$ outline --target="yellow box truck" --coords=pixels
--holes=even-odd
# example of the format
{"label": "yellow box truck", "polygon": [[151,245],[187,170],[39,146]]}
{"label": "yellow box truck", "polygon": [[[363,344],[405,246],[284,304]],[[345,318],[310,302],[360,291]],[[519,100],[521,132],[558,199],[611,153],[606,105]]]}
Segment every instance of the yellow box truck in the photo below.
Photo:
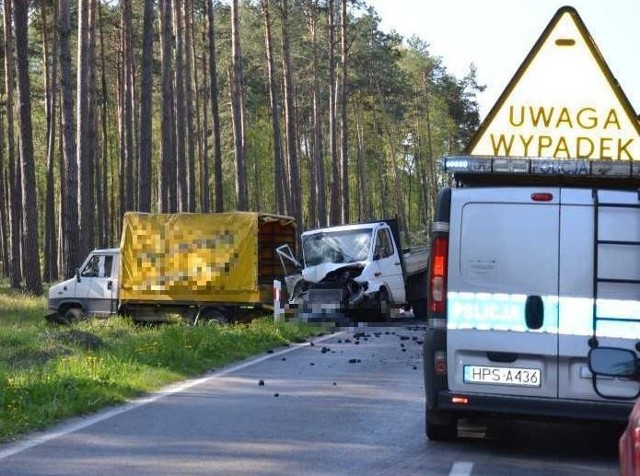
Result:
{"label": "yellow box truck", "polygon": [[249,212],[156,214],[127,212],[124,216],[120,248],[92,250],[73,278],[50,287],[48,320],[69,321],[86,316],[107,316],[118,313],[130,316],[139,321],[162,321],[173,315],[179,315],[188,320],[214,319],[225,322],[241,318],[244,311],[262,307],[273,303],[273,280],[281,278],[282,270],[275,248],[284,244],[296,245],[296,226],[294,218],[270,214]]}

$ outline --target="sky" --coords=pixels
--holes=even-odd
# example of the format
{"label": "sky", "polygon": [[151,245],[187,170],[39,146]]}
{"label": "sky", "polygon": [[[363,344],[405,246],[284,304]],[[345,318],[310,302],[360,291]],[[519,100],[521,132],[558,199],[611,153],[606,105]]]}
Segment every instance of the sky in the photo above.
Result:
{"label": "sky", "polygon": [[428,43],[431,55],[440,57],[447,70],[458,78],[465,76],[471,63],[477,67],[478,83],[486,85],[486,90],[477,95],[481,120],[485,117],[557,11],[561,6],[572,6],[577,10],[604,58],[637,113],[640,111],[640,13],[640,0],[399,0],[365,0],[374,7],[381,19],[381,31],[395,30],[406,38],[416,35]]}

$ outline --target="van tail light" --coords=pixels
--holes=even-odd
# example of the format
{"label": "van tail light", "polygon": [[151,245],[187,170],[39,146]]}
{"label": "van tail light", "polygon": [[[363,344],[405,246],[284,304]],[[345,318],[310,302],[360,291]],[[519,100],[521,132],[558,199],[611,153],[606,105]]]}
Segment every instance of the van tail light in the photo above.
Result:
{"label": "van tail light", "polygon": [[434,351],[434,357],[435,375],[446,375],[447,371],[446,355],[445,351]]}
{"label": "van tail light", "polygon": [[436,237],[432,245],[430,276],[430,308],[431,312],[439,314],[445,314],[447,265],[448,245],[448,237]]}

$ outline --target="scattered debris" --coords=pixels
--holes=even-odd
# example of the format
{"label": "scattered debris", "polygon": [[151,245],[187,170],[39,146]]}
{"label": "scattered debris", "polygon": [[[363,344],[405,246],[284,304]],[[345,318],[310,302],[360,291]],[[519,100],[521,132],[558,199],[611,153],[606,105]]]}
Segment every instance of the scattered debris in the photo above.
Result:
{"label": "scattered debris", "polygon": [[260,379],[258,383],[259,386],[264,386],[265,384],[264,380]]}

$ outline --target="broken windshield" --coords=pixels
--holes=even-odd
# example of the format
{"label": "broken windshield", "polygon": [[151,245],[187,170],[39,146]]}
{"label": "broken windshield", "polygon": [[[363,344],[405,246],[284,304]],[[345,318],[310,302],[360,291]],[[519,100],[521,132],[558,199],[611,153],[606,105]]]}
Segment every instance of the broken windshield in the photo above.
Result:
{"label": "broken windshield", "polygon": [[356,230],[352,230],[325,232],[320,232],[305,236],[302,240],[303,251],[305,266],[315,266],[322,263],[348,263],[366,260],[369,255],[369,251],[372,233],[371,229],[360,229]]}

